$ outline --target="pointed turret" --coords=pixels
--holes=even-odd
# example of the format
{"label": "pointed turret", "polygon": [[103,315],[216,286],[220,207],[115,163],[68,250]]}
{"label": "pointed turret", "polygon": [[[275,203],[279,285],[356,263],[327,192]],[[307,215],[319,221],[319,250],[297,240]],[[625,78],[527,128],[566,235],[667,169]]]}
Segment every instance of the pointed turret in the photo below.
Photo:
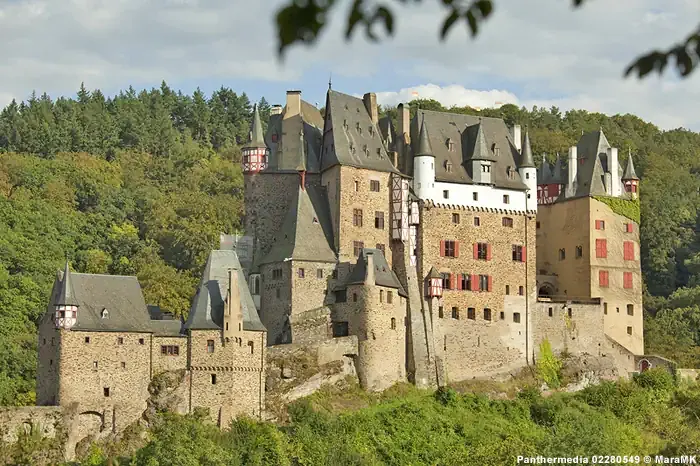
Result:
{"label": "pointed turret", "polygon": [[255,104],[253,110],[253,118],[249,135],[248,142],[245,147],[248,148],[267,148],[264,140],[263,129],[258,109],[257,104]]}
{"label": "pointed turret", "polygon": [[75,293],[72,282],[68,260],[66,260],[63,276],[60,282],[60,287],[54,305],[54,325],[58,328],[70,329],[77,323],[77,314],[79,305]]}
{"label": "pointed turret", "polygon": [[421,126],[419,137],[417,150],[415,154],[416,157],[425,156],[435,157],[430,142],[427,128],[425,122],[425,118],[423,115],[423,120]]}
{"label": "pointed turret", "polygon": [[55,304],[62,306],[78,306],[78,304],[73,287],[71,279],[71,275],[68,260],[66,260],[61,286],[58,297]]}
{"label": "pointed turret", "polygon": [[554,167],[552,172],[551,179],[552,182],[558,184],[565,184],[566,180],[564,178],[563,173],[563,169],[562,160],[558,152]]}
{"label": "pointed turret", "polygon": [[521,159],[520,168],[535,168],[534,158],[532,152],[530,140],[529,135],[529,131],[526,130],[524,141],[523,150]]}
{"label": "pointed turret", "polygon": [[243,173],[256,173],[267,168],[268,164],[268,149],[264,140],[263,130],[257,105],[255,105],[253,111],[253,118],[247,144],[242,149],[242,159]]}
{"label": "pointed turret", "polygon": [[471,158],[473,160],[496,161],[495,155],[493,153],[488,147],[485,135],[483,124],[480,121],[477,126],[474,147]]}
{"label": "pointed turret", "polygon": [[634,167],[633,158],[631,154],[631,149],[628,155],[627,163],[623,173],[622,181],[633,180],[639,180]]}
{"label": "pointed turret", "polygon": [[547,160],[546,154],[543,154],[542,159],[542,164],[538,171],[538,184],[549,184],[552,180],[552,176],[550,164]]}
{"label": "pointed turret", "polygon": [[414,147],[415,149],[413,160],[413,190],[420,199],[432,199],[435,182],[435,156],[431,145],[424,113],[420,115],[416,115],[416,119],[422,117],[417,143]]}

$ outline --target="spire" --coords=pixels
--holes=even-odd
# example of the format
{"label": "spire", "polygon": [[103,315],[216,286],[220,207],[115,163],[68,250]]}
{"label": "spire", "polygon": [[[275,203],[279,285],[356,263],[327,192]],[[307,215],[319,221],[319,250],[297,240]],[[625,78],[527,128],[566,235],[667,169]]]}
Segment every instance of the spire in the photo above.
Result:
{"label": "spire", "polygon": [[434,156],[432,148],[429,139],[427,128],[425,124],[424,114],[423,114],[418,143],[418,147],[415,156]]}
{"label": "spire", "polygon": [[329,74],[328,89],[329,91],[332,90],[332,73]]}
{"label": "spire", "polygon": [[474,148],[472,155],[472,160],[480,160],[495,161],[495,157],[492,153],[487,144],[484,132],[483,124],[480,118],[480,122],[478,124],[476,137],[475,141]]}
{"label": "spire", "polygon": [[68,260],[66,260],[64,272],[58,297],[55,304],[65,306],[78,306],[78,304],[72,284],[70,269]]}
{"label": "spire", "polygon": [[520,168],[534,168],[535,166],[531,146],[529,135],[529,131],[526,130],[525,137],[522,154]]}
{"label": "spire", "polygon": [[562,161],[559,153],[557,153],[557,157],[555,163],[551,176],[551,181],[558,184],[565,184],[565,181],[563,177],[563,172]]}
{"label": "spire", "polygon": [[639,180],[635,170],[633,162],[633,158],[631,154],[631,149],[629,153],[626,166],[621,179],[623,180]]}
{"label": "spire", "polygon": [[247,146],[251,148],[265,148],[266,146],[264,139],[262,126],[258,109],[257,104],[255,104],[253,110],[253,119],[249,136],[249,140]]}
{"label": "spire", "polygon": [[552,180],[552,175],[549,163],[547,160],[546,154],[543,153],[542,164],[538,172],[538,184],[549,184]]}

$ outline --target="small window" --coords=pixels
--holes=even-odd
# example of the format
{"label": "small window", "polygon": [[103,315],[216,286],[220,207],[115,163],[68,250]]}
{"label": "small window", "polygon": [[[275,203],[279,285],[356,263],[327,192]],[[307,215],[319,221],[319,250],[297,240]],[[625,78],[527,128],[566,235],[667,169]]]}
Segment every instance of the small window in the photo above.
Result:
{"label": "small window", "polygon": [[145,341],[142,337],[141,339],[140,337],[139,342],[140,345],[144,345],[145,343]]}
{"label": "small window", "polygon": [[380,190],[380,182],[377,180],[370,180],[370,191],[375,192],[379,192]]}
{"label": "small window", "polygon": [[341,337],[348,336],[349,334],[349,329],[348,322],[333,322],[332,327],[333,333],[333,337]]}
{"label": "small window", "polygon": [[453,319],[459,320],[459,309],[456,307],[452,307],[452,314],[451,314]]}
{"label": "small window", "polygon": [[627,315],[632,316],[634,315],[634,305],[632,304],[627,304]]}
{"label": "small window", "polygon": [[210,353],[214,353],[214,340],[207,340],[207,352]]}
{"label": "small window", "polygon": [[305,276],[305,269],[303,268],[299,268],[298,271],[298,277],[300,278],[304,278]]}
{"label": "small window", "polygon": [[500,321],[501,320],[505,320],[505,314],[502,310],[499,314]]}
{"label": "small window", "polygon": [[476,227],[480,226],[480,217],[474,217],[473,222]]}
{"label": "small window", "polygon": [[452,240],[445,240],[444,243],[444,256],[447,257],[456,257],[456,241]]}
{"label": "small window", "polygon": [[322,279],[324,277],[324,273],[323,269],[317,269],[317,277],[318,279]]}
{"label": "small window", "polygon": [[359,181],[354,181],[354,189],[357,193],[359,190]]}
{"label": "small window", "polygon": [[85,336],[87,337],[84,338],[84,342],[87,344],[91,343],[90,342],[90,337]]}
{"label": "small window", "polygon": [[281,295],[281,291],[278,287],[276,290],[276,298],[279,299],[280,299]]}
{"label": "small window", "polygon": [[93,370],[97,370],[98,368],[98,361],[93,361]]}
{"label": "small window", "polygon": [[254,342],[252,341],[248,341],[248,345],[250,348],[250,354],[254,354]]}
{"label": "small window", "polygon": [[609,303],[605,302],[604,301],[603,306],[604,315],[607,315],[608,313],[608,304]]}
{"label": "small window", "polygon": [[214,385],[217,383],[217,378],[216,374],[212,374],[210,375],[211,379],[211,384]]}
{"label": "small window", "polygon": [[522,296],[524,295],[524,286],[519,286],[519,295]]}
{"label": "small window", "polygon": [[124,341],[123,337],[118,337],[118,345],[123,345]]}
{"label": "small window", "polygon": [[569,319],[570,318],[572,317],[572,308],[568,308],[567,311]]}
{"label": "small window", "polygon": [[104,397],[110,397],[110,388],[108,387],[104,387],[103,389],[103,393]]}
{"label": "small window", "polygon": [[505,204],[509,204],[509,195],[503,195],[503,203]]}
{"label": "small window", "polygon": [[629,326],[627,328],[627,333],[628,335],[632,335],[633,331],[632,333],[632,328],[633,327]]}
{"label": "small window", "polygon": [[383,303],[384,301],[384,290],[380,290],[379,299],[380,303]]}
{"label": "small window", "polygon": [[337,290],[335,293],[335,301],[338,303],[343,303],[347,301],[347,290]]}
{"label": "small window", "polygon": [[396,319],[392,317],[391,320],[391,329],[394,330],[396,329]]}
{"label": "small window", "polygon": [[473,199],[474,201],[478,201],[478,194],[479,193],[475,192],[473,194]]}
{"label": "small window", "polygon": [[375,211],[375,219],[374,223],[376,229],[384,229],[384,212],[379,211]]}
{"label": "small window", "polygon": [[454,151],[454,141],[450,138],[448,138],[446,142],[447,147],[450,152]]}
{"label": "small window", "polygon": [[52,358],[49,362],[49,365],[52,366],[53,365],[53,361]]}
{"label": "small window", "polygon": [[453,213],[452,216],[452,223],[457,224],[461,223],[460,222],[460,215],[457,213]]}
{"label": "small window", "polygon": [[438,317],[440,318],[444,318],[444,310],[443,306],[439,306],[438,311]]}
{"label": "small window", "polygon": [[526,173],[525,176],[526,179],[530,179],[530,173]]}
{"label": "small window", "polygon": [[536,223],[536,229],[540,229],[540,223],[538,220]]}
{"label": "small window", "polygon": [[484,318],[484,320],[489,321],[491,321],[492,320],[491,309],[487,308],[484,308],[483,312]]}
{"label": "small window", "polygon": [[360,209],[353,209],[353,225],[358,227],[362,227],[363,222],[362,221],[362,210]]}
{"label": "small window", "polygon": [[282,269],[274,269],[272,272],[272,278],[275,279],[281,279],[282,277]]}
{"label": "small window", "polygon": [[359,257],[361,251],[364,247],[364,243],[361,241],[354,241],[353,244],[353,249],[354,255],[355,257]]}
{"label": "small window", "polygon": [[452,163],[448,161],[446,161],[445,164],[445,170],[447,173],[451,173],[452,171]]}
{"label": "small window", "polygon": [[476,319],[475,314],[475,308],[468,308],[467,312],[467,316],[469,320],[474,320]]}
{"label": "small window", "polygon": [[376,249],[380,250],[385,257],[386,257],[385,245],[383,244],[378,243],[377,245],[376,243]]}
{"label": "small window", "polygon": [[516,312],[514,312],[513,315],[513,322],[516,323],[520,323],[520,313]]}
{"label": "small window", "polygon": [[392,304],[393,302],[393,292],[391,291],[387,291],[387,302],[388,304]]}
{"label": "small window", "polygon": [[443,198],[445,199],[449,199],[449,190],[443,190]]}
{"label": "small window", "polygon": [[103,308],[101,312],[101,315],[102,319],[108,319],[109,317],[109,313],[107,309],[105,308]]}
{"label": "small window", "polygon": [[565,253],[565,249],[563,248],[561,249],[559,249],[559,260],[565,260],[566,255]]}
{"label": "small window", "polygon": [[54,346],[55,344],[55,339],[53,336],[51,339],[51,346]]}
{"label": "small window", "polygon": [[506,295],[510,295],[510,287],[511,286],[507,285],[505,287],[505,293]]}
{"label": "small window", "polygon": [[353,302],[357,302],[358,298],[358,297],[357,293],[353,293],[352,298]]}
{"label": "small window", "polygon": [[578,259],[582,258],[583,253],[583,249],[582,246],[577,246],[576,249],[575,253],[575,257]]}
{"label": "small window", "polygon": [[553,317],[553,308],[551,307],[548,308],[548,313],[549,317]]}
{"label": "small window", "polygon": [[523,250],[523,246],[521,245],[512,245],[512,260],[518,262],[524,262]]}
{"label": "small window", "polygon": [[126,369],[126,362],[122,361],[121,363],[121,367],[122,369]]}
{"label": "small window", "polygon": [[503,217],[502,220],[502,226],[510,228],[513,228],[514,224],[513,218],[507,217]]}
{"label": "small window", "polygon": [[603,220],[595,220],[595,229],[598,230],[605,230],[605,221]]}

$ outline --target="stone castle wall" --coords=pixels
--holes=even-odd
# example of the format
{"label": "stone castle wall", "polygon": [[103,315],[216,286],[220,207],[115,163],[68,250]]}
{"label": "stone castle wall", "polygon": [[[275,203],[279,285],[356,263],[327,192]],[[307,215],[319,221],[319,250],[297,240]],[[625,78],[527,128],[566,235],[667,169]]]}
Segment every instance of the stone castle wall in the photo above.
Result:
{"label": "stone castle wall", "polygon": [[[187,345],[188,341],[186,336],[169,337],[161,336],[154,336],[152,344],[152,376],[168,371],[175,371],[187,368]],[[162,348],[164,346],[178,347],[178,355],[170,354],[169,352],[163,353]]]}

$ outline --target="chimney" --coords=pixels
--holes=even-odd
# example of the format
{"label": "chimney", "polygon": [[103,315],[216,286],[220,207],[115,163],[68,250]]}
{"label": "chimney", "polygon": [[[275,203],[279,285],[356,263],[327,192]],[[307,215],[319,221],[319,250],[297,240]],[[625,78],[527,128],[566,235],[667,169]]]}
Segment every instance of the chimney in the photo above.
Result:
{"label": "chimney", "polygon": [[373,124],[376,125],[378,124],[378,111],[376,95],[375,93],[365,93],[363,99],[364,105],[370,117]]}
{"label": "chimney", "polygon": [[366,273],[364,285],[375,285],[375,265],[373,255],[371,252],[367,252],[365,258],[366,256]]}
{"label": "chimney", "polygon": [[226,299],[226,314],[224,317],[224,337],[228,336],[235,332],[238,332],[242,330],[242,315],[240,293],[237,270],[233,269],[228,269],[228,295]]}
{"label": "chimney", "polygon": [[286,109],[285,118],[287,118],[301,114],[301,91],[295,90],[291,90],[286,92]]}
{"label": "chimney", "polygon": [[577,151],[577,146],[572,146],[569,148],[568,159],[568,177],[566,191],[567,189],[567,196],[570,197],[574,196],[576,191],[577,170],[578,166]]}
{"label": "chimney", "polygon": [[277,104],[275,105],[273,105],[270,110],[270,115],[277,115],[282,113],[283,109],[281,105]]}
{"label": "chimney", "polygon": [[611,196],[620,196],[621,194],[619,167],[618,150],[617,148],[609,148],[607,151],[608,171],[609,169],[611,180],[611,184],[609,194]]}
{"label": "chimney", "polygon": [[410,114],[409,107],[402,103],[397,106],[398,114],[398,137],[400,142],[403,143],[403,142],[410,143]]}
{"label": "chimney", "polygon": [[511,129],[511,135],[514,141],[515,146],[518,151],[518,152],[522,153],[522,139],[521,126],[519,125],[514,125]]}

